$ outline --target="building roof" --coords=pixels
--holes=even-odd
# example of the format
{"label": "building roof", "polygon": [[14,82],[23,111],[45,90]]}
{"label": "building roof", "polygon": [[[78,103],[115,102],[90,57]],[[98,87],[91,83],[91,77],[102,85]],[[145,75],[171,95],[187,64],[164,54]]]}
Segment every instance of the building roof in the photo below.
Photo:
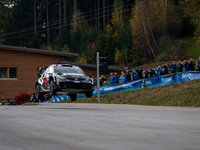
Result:
{"label": "building roof", "polygon": [[4,45],[0,45],[0,49],[10,50],[17,51],[24,51],[34,53],[39,53],[53,55],[66,56],[77,57],[80,56],[76,53],[63,52],[57,51],[48,50],[38,49],[32,48],[22,47],[14,46]]}
{"label": "building roof", "polygon": [[[98,65],[88,64],[81,63],[66,61],[62,60],[58,61],[62,64],[70,64],[82,67],[91,68],[96,68],[97,66]],[[132,71],[132,69],[127,69],[123,68],[113,67],[109,66],[108,68],[109,70],[118,71],[123,71],[127,70]]]}

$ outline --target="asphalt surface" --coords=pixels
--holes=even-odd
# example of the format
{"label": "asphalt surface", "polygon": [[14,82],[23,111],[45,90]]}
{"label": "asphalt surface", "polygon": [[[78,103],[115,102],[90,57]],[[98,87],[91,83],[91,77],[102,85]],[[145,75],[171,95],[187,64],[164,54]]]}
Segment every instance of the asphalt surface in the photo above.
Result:
{"label": "asphalt surface", "polygon": [[128,105],[84,104],[42,104],[44,105],[32,106],[0,106],[0,150],[200,150],[200,108],[163,107],[140,106]]}

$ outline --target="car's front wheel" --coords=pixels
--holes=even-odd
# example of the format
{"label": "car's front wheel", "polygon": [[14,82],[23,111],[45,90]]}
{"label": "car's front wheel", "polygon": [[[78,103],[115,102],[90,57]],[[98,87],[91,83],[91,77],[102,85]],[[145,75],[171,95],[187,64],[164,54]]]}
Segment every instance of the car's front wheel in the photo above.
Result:
{"label": "car's front wheel", "polygon": [[93,92],[91,90],[90,92],[86,92],[85,95],[86,97],[91,98],[93,96]]}
{"label": "car's front wheel", "polygon": [[77,97],[77,94],[73,94],[71,95],[70,96],[70,100],[72,101],[76,101]]}
{"label": "car's front wheel", "polygon": [[54,90],[54,84],[52,80],[50,83],[50,95],[51,95],[55,96],[57,92]]}

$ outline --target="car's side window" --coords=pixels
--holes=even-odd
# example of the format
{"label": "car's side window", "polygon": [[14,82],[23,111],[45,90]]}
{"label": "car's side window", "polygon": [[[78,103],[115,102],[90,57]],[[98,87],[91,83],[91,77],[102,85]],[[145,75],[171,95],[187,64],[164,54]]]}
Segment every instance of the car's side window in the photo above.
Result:
{"label": "car's side window", "polygon": [[53,69],[52,65],[49,69],[49,72],[47,73],[53,73]]}

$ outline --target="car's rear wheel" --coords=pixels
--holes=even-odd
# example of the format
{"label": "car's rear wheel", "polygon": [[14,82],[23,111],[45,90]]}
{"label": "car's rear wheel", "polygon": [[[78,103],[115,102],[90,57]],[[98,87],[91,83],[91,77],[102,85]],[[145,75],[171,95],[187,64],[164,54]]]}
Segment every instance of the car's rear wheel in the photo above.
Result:
{"label": "car's rear wheel", "polygon": [[50,95],[51,95],[55,96],[57,92],[54,90],[54,84],[52,80],[50,83]]}
{"label": "car's rear wheel", "polygon": [[91,90],[90,92],[86,92],[85,95],[86,97],[91,98],[93,96],[93,92]]}
{"label": "car's rear wheel", "polygon": [[77,97],[77,94],[73,94],[71,95],[70,96],[70,100],[72,101],[76,101]]}
{"label": "car's rear wheel", "polygon": [[38,84],[36,87],[36,91],[35,95],[36,97],[36,101],[40,101],[38,100],[41,99],[43,95],[44,94],[40,93],[40,89]]}

